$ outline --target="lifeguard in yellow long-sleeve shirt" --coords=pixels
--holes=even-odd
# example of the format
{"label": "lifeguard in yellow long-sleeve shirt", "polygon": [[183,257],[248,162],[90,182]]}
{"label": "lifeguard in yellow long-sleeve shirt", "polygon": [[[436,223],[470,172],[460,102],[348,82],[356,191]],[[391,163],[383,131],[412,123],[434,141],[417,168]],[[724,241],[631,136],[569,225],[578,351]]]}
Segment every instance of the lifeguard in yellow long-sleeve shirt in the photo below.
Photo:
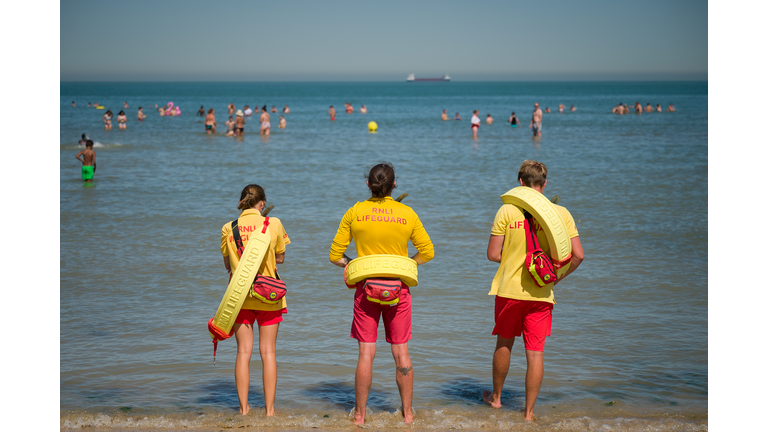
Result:
{"label": "lifeguard in yellow long-sleeve shirt", "polygon": [[[417,214],[410,207],[392,199],[391,194],[396,185],[394,167],[387,162],[375,166],[370,170],[367,183],[372,195],[370,199],[357,203],[344,214],[330,250],[329,260],[338,266],[345,267],[351,259],[343,254],[351,240],[355,241],[358,258],[371,255],[386,254],[408,257],[408,240],[412,242],[418,251],[412,258],[418,264],[424,264],[434,257],[433,245]],[[359,356],[355,379],[355,424],[364,424],[367,399],[372,380],[372,367],[376,349],[376,341],[379,318],[383,314],[387,342],[391,344],[392,353],[396,363],[396,379],[402,402],[405,423],[412,422],[413,371],[409,355],[407,342],[411,339],[411,299],[408,285],[401,282],[399,302],[390,306],[369,300],[364,288],[366,281],[360,281],[356,286],[351,336],[359,341]]]}

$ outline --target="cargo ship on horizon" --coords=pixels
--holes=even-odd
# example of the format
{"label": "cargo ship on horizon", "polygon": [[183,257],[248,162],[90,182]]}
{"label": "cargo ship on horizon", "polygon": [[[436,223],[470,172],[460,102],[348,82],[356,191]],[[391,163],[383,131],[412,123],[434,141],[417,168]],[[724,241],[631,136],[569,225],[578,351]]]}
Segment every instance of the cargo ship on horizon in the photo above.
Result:
{"label": "cargo ship on horizon", "polygon": [[406,81],[409,82],[413,82],[434,81],[438,81],[447,82],[451,80],[450,76],[448,75],[444,75],[443,77],[439,78],[417,78],[416,79],[415,74],[411,73],[407,78]]}

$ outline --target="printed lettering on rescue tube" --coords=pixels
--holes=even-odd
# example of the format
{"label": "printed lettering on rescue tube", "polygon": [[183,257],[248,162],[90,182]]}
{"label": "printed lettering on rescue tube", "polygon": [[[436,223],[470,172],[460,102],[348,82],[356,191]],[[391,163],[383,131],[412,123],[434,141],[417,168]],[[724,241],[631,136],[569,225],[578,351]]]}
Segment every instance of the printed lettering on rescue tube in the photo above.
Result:
{"label": "printed lettering on rescue tube", "polygon": [[410,287],[417,286],[418,282],[418,274],[417,263],[411,258],[397,255],[377,254],[354,259],[348,265],[346,269],[347,284],[354,284],[360,281],[371,278],[398,278]]}

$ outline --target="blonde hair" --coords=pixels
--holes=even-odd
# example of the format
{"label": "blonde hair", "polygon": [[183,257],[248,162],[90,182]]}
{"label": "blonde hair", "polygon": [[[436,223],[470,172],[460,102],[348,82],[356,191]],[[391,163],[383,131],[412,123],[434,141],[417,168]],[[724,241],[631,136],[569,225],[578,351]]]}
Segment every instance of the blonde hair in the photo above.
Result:
{"label": "blonde hair", "polygon": [[237,208],[240,210],[244,210],[253,208],[256,204],[262,201],[266,201],[266,197],[264,189],[260,186],[256,184],[249,184],[242,190],[239,203]]}
{"label": "blonde hair", "polygon": [[522,180],[524,185],[530,187],[543,187],[547,177],[547,168],[543,163],[532,160],[525,160],[520,167],[518,173],[518,180]]}

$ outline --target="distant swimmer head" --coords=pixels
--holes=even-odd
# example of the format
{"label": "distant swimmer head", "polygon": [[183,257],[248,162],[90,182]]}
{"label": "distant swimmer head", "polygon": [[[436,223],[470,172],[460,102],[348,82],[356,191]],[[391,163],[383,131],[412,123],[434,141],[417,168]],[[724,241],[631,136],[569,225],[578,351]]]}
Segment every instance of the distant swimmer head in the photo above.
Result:
{"label": "distant swimmer head", "polygon": [[377,132],[378,126],[376,122],[374,121],[372,121],[368,123],[368,126],[369,132],[374,133],[376,133]]}
{"label": "distant swimmer head", "polygon": [[118,115],[125,115],[125,114],[123,110],[121,110]]}
{"label": "distant swimmer head", "polygon": [[368,175],[367,184],[374,198],[383,198],[391,195],[393,189],[396,188],[395,173],[393,165],[388,162],[383,162],[372,167]]}
{"label": "distant swimmer head", "polygon": [[88,140],[89,139],[86,133],[83,133],[81,138],[84,140]]}
{"label": "distant swimmer head", "polygon": [[262,112],[267,112],[267,107],[265,104],[262,108]]}
{"label": "distant swimmer head", "polygon": [[266,202],[266,197],[264,189],[257,184],[249,184],[242,190],[237,209],[242,210],[255,208],[258,204]]}
{"label": "distant swimmer head", "polygon": [[522,186],[537,188],[542,188],[546,186],[547,170],[546,166],[540,162],[532,160],[525,160],[520,167],[518,173],[518,179],[521,183]]}

